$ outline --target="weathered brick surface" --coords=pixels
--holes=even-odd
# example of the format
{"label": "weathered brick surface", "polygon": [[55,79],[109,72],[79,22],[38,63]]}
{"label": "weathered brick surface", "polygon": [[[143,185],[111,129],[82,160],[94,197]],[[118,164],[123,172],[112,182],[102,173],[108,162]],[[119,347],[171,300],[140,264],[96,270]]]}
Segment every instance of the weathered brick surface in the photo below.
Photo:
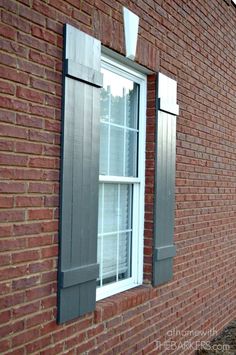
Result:
{"label": "weathered brick surface", "polygon": [[[165,0],[116,1],[112,0],[65,1],[57,0],[2,0],[1,18],[0,77],[1,101],[0,124],[0,337],[0,352],[16,354],[80,354],[86,352],[90,354],[112,353],[119,354],[191,354],[193,349],[169,350],[163,347],[164,341],[193,340],[193,335],[177,333],[186,330],[198,331],[221,330],[225,324],[236,316],[235,294],[236,254],[236,100],[235,96],[236,84],[236,7],[228,1],[220,0]],[[176,201],[175,238],[177,253],[174,262],[174,277],[172,282],[155,289],[151,288],[152,266],[153,210],[155,133],[155,73],[148,78],[146,168],[144,274],[145,285],[97,303],[96,311],[66,325],[58,326],[55,321],[56,311],[58,236],[58,193],[60,134],[62,31],[63,24],[67,22],[100,39],[104,45],[124,54],[122,8],[124,4],[141,17],[137,53],[137,61],[155,72],[160,71],[178,80],[178,99],[180,113],[177,124]],[[198,334],[193,341],[209,339],[210,335]]]}

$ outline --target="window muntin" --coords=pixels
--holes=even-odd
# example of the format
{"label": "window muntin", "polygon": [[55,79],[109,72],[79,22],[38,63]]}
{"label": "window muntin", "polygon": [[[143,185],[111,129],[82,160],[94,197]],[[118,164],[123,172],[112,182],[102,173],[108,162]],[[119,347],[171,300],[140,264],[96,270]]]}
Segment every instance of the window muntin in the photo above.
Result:
{"label": "window muntin", "polygon": [[144,167],[146,88],[146,77],[108,59],[104,58],[102,65],[103,78],[104,82],[100,100],[101,105],[100,136],[100,174],[99,197],[98,238],[98,262],[100,266],[100,273],[97,282],[97,300],[135,286],[142,283],[143,249],[143,223]]}

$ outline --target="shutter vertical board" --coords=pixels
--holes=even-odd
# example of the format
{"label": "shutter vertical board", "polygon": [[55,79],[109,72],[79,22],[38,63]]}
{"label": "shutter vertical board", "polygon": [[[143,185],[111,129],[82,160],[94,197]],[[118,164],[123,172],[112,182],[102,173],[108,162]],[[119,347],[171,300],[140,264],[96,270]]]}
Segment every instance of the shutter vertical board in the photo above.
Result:
{"label": "shutter vertical board", "polygon": [[175,183],[176,142],[176,117],[179,109],[176,103],[176,95],[177,85],[175,81],[159,73],[158,80],[157,118],[156,133],[156,144],[155,167],[155,191],[154,224],[154,242],[153,265],[153,285],[156,286],[164,283],[168,281],[172,278],[173,268],[173,258],[176,252],[173,242],[174,228]]}
{"label": "shutter vertical board", "polygon": [[98,190],[99,172],[99,133],[100,111],[100,88],[102,84],[102,76],[100,72],[101,45],[99,41],[69,25],[65,25],[64,32],[64,59],[63,87],[62,142],[60,212],[60,243],[58,277],[58,322],[62,323],[94,310],[96,298],[96,280],[98,276],[97,251]]}

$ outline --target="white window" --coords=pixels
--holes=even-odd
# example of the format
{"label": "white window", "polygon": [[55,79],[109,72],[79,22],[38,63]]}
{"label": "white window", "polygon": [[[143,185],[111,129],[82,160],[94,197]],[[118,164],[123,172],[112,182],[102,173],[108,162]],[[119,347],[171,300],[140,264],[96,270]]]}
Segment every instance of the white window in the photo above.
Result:
{"label": "white window", "polygon": [[144,214],[144,185],[145,167],[146,87],[146,76],[114,61],[102,56],[103,87],[101,91],[100,151],[99,202],[98,231],[98,262],[100,266],[99,277],[97,281],[97,300],[101,299],[141,284],[143,280],[143,236]]}

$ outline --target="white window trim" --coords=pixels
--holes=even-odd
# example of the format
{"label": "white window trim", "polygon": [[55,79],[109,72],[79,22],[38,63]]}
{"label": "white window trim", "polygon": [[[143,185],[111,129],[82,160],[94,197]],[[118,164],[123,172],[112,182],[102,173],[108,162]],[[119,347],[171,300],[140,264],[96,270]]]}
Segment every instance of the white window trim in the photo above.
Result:
{"label": "white window trim", "polygon": [[144,230],[144,210],[145,174],[146,128],[146,111],[147,89],[147,77],[143,74],[105,55],[102,55],[102,67],[110,70],[118,74],[123,75],[127,78],[134,81],[140,85],[139,117],[139,136],[138,155],[139,159],[138,170],[138,178],[105,176],[101,175],[99,177],[99,182],[114,183],[129,183],[133,184],[133,207],[133,221],[135,221],[133,227],[132,250],[132,277],[110,284],[97,288],[96,293],[96,299],[97,301],[132,288],[142,284],[143,280],[143,266]]}

